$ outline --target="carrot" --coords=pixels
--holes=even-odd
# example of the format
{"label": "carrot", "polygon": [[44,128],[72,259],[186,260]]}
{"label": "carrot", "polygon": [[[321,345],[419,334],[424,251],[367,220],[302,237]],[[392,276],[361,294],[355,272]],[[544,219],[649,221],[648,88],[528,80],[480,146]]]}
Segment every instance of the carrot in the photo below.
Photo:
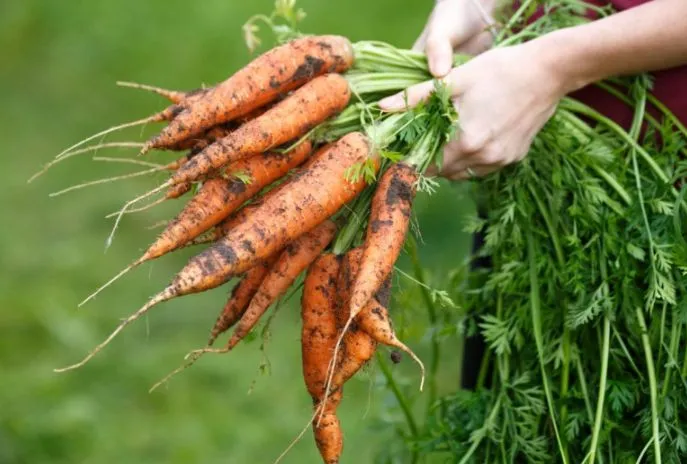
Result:
{"label": "carrot", "polygon": [[254,296],[259,289],[267,274],[273,266],[279,255],[275,254],[276,255],[259,263],[254,267],[247,271],[242,279],[234,287],[226,304],[212,329],[208,342],[208,346],[212,345],[218,336],[235,324],[242,316]]}
{"label": "carrot", "polygon": [[354,58],[352,45],[348,39],[338,36],[309,36],[296,39],[272,49],[256,58],[240,70],[224,81],[218,84],[199,99],[186,106],[160,134],[148,141],[142,152],[144,153],[150,149],[168,146],[197,134],[212,126],[233,120],[269,103],[282,94],[298,88],[315,77],[324,73],[343,72],[351,66]]}
{"label": "carrot", "polygon": [[327,74],[311,81],[259,116],[247,122],[226,137],[207,147],[172,177],[171,183],[179,183],[197,180],[214,169],[218,169],[228,164],[286,143],[307,133],[309,130],[344,108],[350,99],[350,89],[345,78],[337,74]]}
{"label": "carrot", "polygon": [[[160,303],[181,296],[199,292],[219,286],[234,276],[239,275],[284,247],[288,243],[321,223],[362,191],[365,186],[365,179],[353,183],[346,180],[345,173],[352,166],[367,161],[370,154],[370,142],[364,134],[353,131],[317,153],[307,168],[294,175],[289,182],[268,193],[246,220],[237,224],[220,240],[191,259],[166,288],[153,297],[142,307],[123,321],[111,334],[79,363],[57,370],[61,372],[81,366],[94,356],[128,325]],[[373,157],[374,166],[378,169],[378,158]]]}
{"label": "carrot", "polygon": [[166,193],[164,199],[175,199],[179,198],[191,190],[192,184],[188,183],[183,184],[177,184],[169,188]]}
{"label": "carrot", "polygon": [[[337,338],[335,307],[336,282],[340,264],[340,257],[329,253],[318,257],[309,268],[304,283],[301,309],[302,321],[301,346],[303,375],[307,389],[317,410],[321,405],[321,400],[324,394],[327,371],[331,361],[332,351]],[[336,416],[336,408],[341,400],[342,388],[331,395],[330,401],[321,412],[322,416],[319,424],[313,423],[314,435],[318,449],[325,463],[337,463],[343,447],[343,436],[338,418]]]}
{"label": "carrot", "polygon": [[384,281],[390,274],[403,246],[408,229],[412,205],[416,189],[415,184],[418,177],[417,171],[412,167],[403,163],[395,163],[381,176],[372,199],[369,222],[367,228],[360,268],[352,287],[350,303],[350,318],[355,317],[366,304]]}
{"label": "carrot", "polygon": [[[294,93],[262,115],[241,126],[238,130],[223,139],[208,147],[196,156],[165,183],[127,202],[120,211],[107,242],[109,246],[122,216],[132,205],[174,184],[196,181],[209,174],[212,170],[282,144],[305,133],[324,119],[345,106],[351,94],[346,79],[335,74],[330,74],[316,79]],[[295,113],[301,114],[301,118],[292,118]],[[337,92],[337,87],[345,88],[345,91]]]}
{"label": "carrot", "polygon": [[150,388],[149,392],[152,392],[160,386],[166,383],[177,374],[192,366],[204,354],[212,350],[208,348],[212,345],[218,336],[236,323],[245,311],[254,294],[255,294],[267,274],[277,260],[280,254],[276,253],[275,255],[259,263],[254,267],[246,272],[240,281],[234,286],[227,301],[213,327],[206,348],[198,350],[194,350],[185,357],[188,361],[183,364],[172,371]]}
{"label": "carrot", "polygon": [[251,300],[250,304],[238,323],[236,328],[225,348],[227,352],[237,345],[250,331],[273,302],[283,295],[293,283],[299,274],[310,265],[332,240],[337,228],[336,224],[332,220],[328,220],[299,237],[288,245],[262,282],[260,287]]}
{"label": "carrot", "polygon": [[311,265],[308,270],[304,281],[301,304],[302,330],[301,336],[302,350],[302,364],[304,380],[308,391],[314,402],[319,402],[324,395],[327,370],[337,336],[337,329],[335,309],[336,284],[340,266],[340,257],[330,253],[326,253],[317,258]]}

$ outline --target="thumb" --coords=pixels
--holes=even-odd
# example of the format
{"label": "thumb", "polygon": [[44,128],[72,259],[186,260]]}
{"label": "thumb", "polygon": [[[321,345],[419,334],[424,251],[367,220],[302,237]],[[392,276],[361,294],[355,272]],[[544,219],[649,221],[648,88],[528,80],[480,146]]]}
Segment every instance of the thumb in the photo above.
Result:
{"label": "thumb", "polygon": [[[403,91],[380,100],[378,104],[383,111],[391,112],[405,110],[412,108],[428,98],[434,90],[434,80],[429,80],[412,86]],[[462,93],[461,89],[464,87],[465,78],[463,69],[456,67],[449,71],[445,77],[440,79],[448,88],[452,97],[456,97]]]}
{"label": "thumb", "polygon": [[412,86],[401,92],[383,99],[378,102],[379,105],[382,110],[391,112],[404,110],[412,108],[425,99],[430,95],[434,88],[434,83],[430,80]]}
{"label": "thumb", "polygon": [[447,75],[451,69],[453,56],[453,44],[448,35],[433,31],[427,36],[425,49],[427,57],[429,70],[436,77],[442,77]]}

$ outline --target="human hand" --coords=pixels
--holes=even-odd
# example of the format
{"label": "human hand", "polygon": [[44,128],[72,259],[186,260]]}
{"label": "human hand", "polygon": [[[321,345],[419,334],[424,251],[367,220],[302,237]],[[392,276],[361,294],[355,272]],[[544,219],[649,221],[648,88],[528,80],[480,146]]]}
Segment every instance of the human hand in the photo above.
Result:
{"label": "human hand", "polygon": [[497,0],[436,0],[436,4],[421,34],[412,48],[417,51],[423,52],[427,55],[430,72],[436,77],[443,77],[451,71],[453,53],[458,52],[470,55],[476,55],[490,48],[492,43],[492,33],[488,29],[493,23],[491,16]]}
{"label": "human hand", "polygon": [[[451,70],[443,80],[448,87],[459,116],[459,125],[455,139],[448,142],[444,148],[444,163],[440,175],[455,180],[467,179],[476,176],[483,176],[524,158],[535,136],[554,113],[556,105],[568,90],[567,83],[555,64],[556,50],[535,40],[526,44],[492,49]],[[434,87],[432,80],[407,88],[405,97],[403,92],[379,101],[381,109],[388,111],[398,111],[406,109],[406,98],[409,107],[413,107],[430,95]]]}

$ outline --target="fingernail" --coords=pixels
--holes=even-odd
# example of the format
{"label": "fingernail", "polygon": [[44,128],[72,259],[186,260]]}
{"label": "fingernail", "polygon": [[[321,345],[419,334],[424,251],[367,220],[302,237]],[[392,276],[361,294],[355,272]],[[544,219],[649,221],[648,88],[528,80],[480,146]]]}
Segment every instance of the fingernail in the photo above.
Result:
{"label": "fingernail", "polygon": [[386,110],[399,110],[404,108],[405,104],[404,100],[398,95],[394,95],[385,98],[379,101],[379,105],[381,109]]}

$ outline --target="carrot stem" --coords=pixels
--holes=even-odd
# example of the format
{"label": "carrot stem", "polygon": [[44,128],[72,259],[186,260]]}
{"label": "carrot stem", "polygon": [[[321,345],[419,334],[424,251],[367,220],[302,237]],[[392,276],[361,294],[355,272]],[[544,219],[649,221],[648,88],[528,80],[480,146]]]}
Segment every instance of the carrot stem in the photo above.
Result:
{"label": "carrot stem", "polygon": [[392,374],[389,367],[381,354],[377,351],[376,355],[379,366],[380,364],[380,369],[385,378],[390,389],[397,400],[406,420],[410,432],[413,437],[417,437],[419,433],[418,431],[418,427],[412,413],[409,403],[401,391]]}
{"label": "carrot stem", "polygon": [[[419,258],[417,250],[417,242],[411,233],[409,236],[407,249],[413,268],[415,279],[421,284],[420,289],[427,311],[429,322],[432,328],[436,328],[438,319],[436,307],[429,293],[426,281],[426,277]],[[429,366],[429,383],[428,410],[435,403],[437,391],[436,384],[436,378],[438,370],[440,357],[440,346],[436,336],[438,330],[433,330],[430,340],[431,348],[431,354]]]}

